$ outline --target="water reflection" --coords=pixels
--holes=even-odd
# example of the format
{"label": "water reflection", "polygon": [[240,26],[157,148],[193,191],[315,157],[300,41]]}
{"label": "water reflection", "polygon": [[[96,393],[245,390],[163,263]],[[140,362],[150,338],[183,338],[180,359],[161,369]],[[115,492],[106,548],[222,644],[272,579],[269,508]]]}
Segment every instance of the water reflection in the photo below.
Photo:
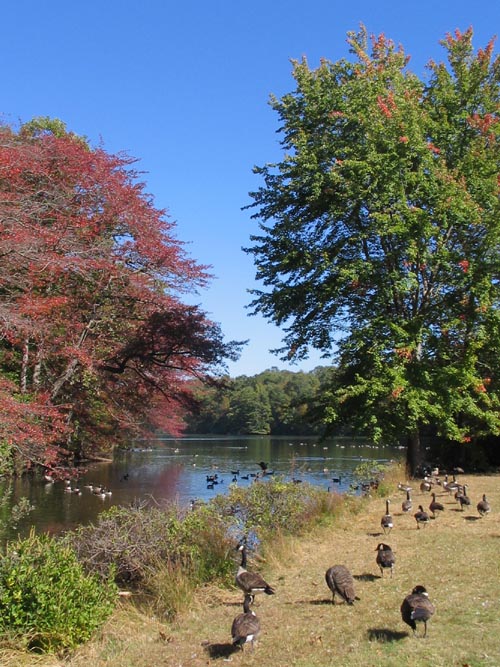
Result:
{"label": "water reflection", "polygon": [[[10,494],[6,502],[8,508],[24,496],[35,508],[8,537],[27,534],[33,525],[37,531],[56,533],[93,521],[104,508],[149,500],[161,505],[173,501],[186,504],[195,499],[208,500],[218,493],[226,493],[232,483],[244,487],[253,483],[256,475],[263,474],[259,462],[266,463],[269,471],[286,479],[307,482],[341,492],[348,491],[354,480],[354,469],[364,461],[382,462],[401,458],[402,453],[399,449],[390,447],[375,447],[368,442],[339,439],[319,443],[314,438],[236,437],[191,437],[178,440],[162,437],[153,448],[134,447],[117,455],[112,463],[91,464],[77,481],[82,495],[66,492],[64,482],[47,483],[42,479],[21,478],[11,483],[0,482],[0,491]],[[112,493],[103,497],[92,492],[91,486],[106,486]]]}

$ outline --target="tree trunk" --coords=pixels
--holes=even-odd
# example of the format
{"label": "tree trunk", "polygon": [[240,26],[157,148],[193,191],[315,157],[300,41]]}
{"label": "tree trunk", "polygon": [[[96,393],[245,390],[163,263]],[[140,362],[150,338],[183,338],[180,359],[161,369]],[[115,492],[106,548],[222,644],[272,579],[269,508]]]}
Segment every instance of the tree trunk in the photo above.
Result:
{"label": "tree trunk", "polygon": [[27,391],[27,386],[28,382],[27,378],[28,376],[29,354],[29,339],[25,339],[23,344],[22,361],[20,383],[20,389],[22,394],[25,394]]}
{"label": "tree trunk", "polygon": [[[55,382],[50,397],[52,401],[56,398],[64,384],[71,379],[79,365],[79,360],[74,357],[68,364],[64,372]],[[82,348],[87,336],[95,322],[95,320],[90,320],[86,325],[80,336],[77,346],[78,348]]]}
{"label": "tree trunk", "polygon": [[417,429],[408,436],[407,441],[407,447],[406,466],[408,478],[412,478],[415,474],[422,461],[421,451],[420,434],[419,430]]}
{"label": "tree trunk", "polygon": [[37,349],[34,368],[33,373],[33,387],[35,390],[39,390],[41,383],[42,358],[43,357],[42,346],[40,343]]}

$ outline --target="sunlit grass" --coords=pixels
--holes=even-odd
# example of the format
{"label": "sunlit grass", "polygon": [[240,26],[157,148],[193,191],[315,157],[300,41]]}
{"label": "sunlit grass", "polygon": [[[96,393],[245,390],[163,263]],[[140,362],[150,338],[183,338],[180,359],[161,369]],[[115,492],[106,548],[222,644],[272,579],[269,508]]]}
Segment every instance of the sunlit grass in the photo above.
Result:
{"label": "sunlit grass", "polygon": [[[249,650],[233,652],[230,645],[231,620],[242,610],[242,591],[210,585],[197,591],[173,622],[155,614],[154,606],[135,607],[132,601],[123,601],[98,638],[58,662],[51,657],[15,660],[0,652],[0,664],[8,667],[29,665],[77,667],[104,667],[199,666],[213,664],[271,665],[275,667],[321,667],[334,664],[344,667],[411,667],[418,665],[437,667],[498,667],[500,663],[500,578],[498,553],[500,546],[500,476],[466,477],[473,503],[469,511],[461,512],[453,497],[438,491],[438,499],[446,505],[443,514],[418,531],[413,513],[419,503],[427,508],[431,499],[414,484],[413,511],[408,515],[400,511],[405,494],[397,489],[397,481],[403,481],[398,470],[391,481],[391,507],[395,527],[389,535],[381,535],[380,519],[385,510],[384,498],[348,499],[346,508],[305,536],[284,537],[280,532],[265,546],[262,559],[250,561],[251,568],[257,568],[276,589],[276,595],[257,597],[254,608],[261,621],[262,633],[254,653]],[[399,609],[403,599],[417,583],[425,585],[436,608],[425,639],[413,637],[411,629],[402,622]],[[331,603],[331,596],[324,579],[325,570],[333,564],[347,564],[355,578],[357,600],[353,606]],[[382,579],[375,560],[378,541],[390,543],[396,555],[396,567],[393,579],[386,573]],[[492,506],[491,515],[479,519],[474,506],[485,492]]]}

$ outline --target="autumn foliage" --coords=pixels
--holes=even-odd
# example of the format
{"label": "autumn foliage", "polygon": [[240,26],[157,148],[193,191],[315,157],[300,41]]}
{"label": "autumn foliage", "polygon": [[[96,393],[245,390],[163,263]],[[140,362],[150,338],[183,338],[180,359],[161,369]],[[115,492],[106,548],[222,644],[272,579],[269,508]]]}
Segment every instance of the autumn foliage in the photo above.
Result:
{"label": "autumn foliage", "polygon": [[56,466],[61,454],[85,454],[94,449],[102,449],[157,428],[179,431],[184,410],[190,406],[189,378],[207,379],[223,368],[224,360],[237,354],[238,344],[224,342],[219,328],[197,307],[184,305],[181,296],[205,285],[210,277],[205,268],[188,257],[165,211],[156,209],[133,167],[134,160],[124,155],[111,155],[101,148],[92,149],[84,139],[67,132],[61,122],[44,119],[25,124],[18,132],[8,127],[0,128],[0,254],[2,265],[0,277],[0,396],[2,407],[0,436],[25,462]]}

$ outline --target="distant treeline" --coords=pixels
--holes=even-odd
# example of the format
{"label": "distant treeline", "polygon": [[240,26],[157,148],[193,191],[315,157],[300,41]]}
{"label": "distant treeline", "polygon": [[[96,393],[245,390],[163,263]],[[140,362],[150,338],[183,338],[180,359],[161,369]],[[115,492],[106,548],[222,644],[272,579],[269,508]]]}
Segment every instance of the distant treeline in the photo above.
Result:
{"label": "distant treeline", "polygon": [[309,372],[282,371],[274,367],[254,376],[242,376],[227,379],[221,387],[200,386],[197,392],[199,411],[186,419],[188,433],[245,434],[295,435],[312,435],[321,434],[324,429],[317,411],[317,407],[321,389],[333,372],[332,367],[319,367]]}

